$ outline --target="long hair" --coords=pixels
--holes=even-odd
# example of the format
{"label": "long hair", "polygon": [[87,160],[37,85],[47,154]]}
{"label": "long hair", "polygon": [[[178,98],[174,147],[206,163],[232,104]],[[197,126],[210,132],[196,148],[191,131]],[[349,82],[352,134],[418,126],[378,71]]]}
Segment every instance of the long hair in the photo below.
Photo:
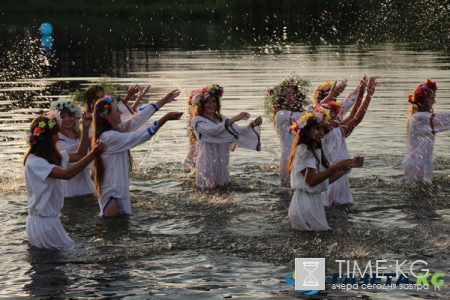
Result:
{"label": "long hair", "polygon": [[[205,107],[204,103],[200,105],[195,105],[192,111],[192,117],[199,116],[204,116],[205,112]],[[221,109],[220,97],[216,96],[217,95],[212,95],[209,97],[214,97],[216,100],[216,109],[213,115],[219,119],[221,119],[222,116],[220,111]]]}
{"label": "long hair", "polygon": [[92,87],[91,87],[86,91],[87,95],[87,98],[85,106],[85,110],[90,113],[92,113],[94,109],[94,107],[97,101],[104,97],[105,91],[103,87],[97,85]]}
{"label": "long hair", "polygon": [[56,146],[56,138],[53,137],[59,132],[59,127],[55,120],[55,125],[50,129],[48,123],[50,120],[49,118],[40,116],[36,118],[31,122],[30,127],[30,133],[33,134],[35,129],[38,127],[40,122],[44,122],[46,125],[43,133],[39,133],[44,136],[33,144],[31,142],[24,156],[23,164],[25,165],[27,159],[30,154],[40,157],[45,159],[48,163],[56,165],[61,166],[62,157]]}
{"label": "long hair", "polygon": [[[291,172],[293,168],[293,164],[297,148],[297,146],[301,144],[306,144],[307,148],[314,156],[316,160],[317,164],[317,169],[319,169],[319,161],[325,168],[329,168],[329,163],[324,154],[321,143],[317,143],[310,138],[309,133],[314,128],[319,124],[314,125],[309,125],[299,130],[295,137],[294,141],[291,147],[287,168],[288,173],[292,173]],[[322,149],[321,154],[321,161],[317,156],[316,157],[315,149]]]}
{"label": "long hair", "polygon": [[[100,116],[100,112],[104,112],[106,104],[109,104],[103,99],[101,99],[96,102],[94,106],[93,117],[93,126],[91,146],[93,148],[96,142],[100,137],[102,133],[110,130],[114,130],[109,120],[105,118]],[[105,169],[101,155],[97,155],[94,160],[94,182],[96,189],[97,194],[100,195],[102,190],[102,186],[104,179]],[[131,173],[133,166],[133,161],[129,150],[128,149],[129,163],[129,169]]]}
{"label": "long hair", "polygon": [[194,130],[190,125],[193,118],[194,117],[193,112],[195,106],[189,106],[188,109],[188,119],[187,121],[188,135],[190,143],[197,143],[197,139],[195,135]]}

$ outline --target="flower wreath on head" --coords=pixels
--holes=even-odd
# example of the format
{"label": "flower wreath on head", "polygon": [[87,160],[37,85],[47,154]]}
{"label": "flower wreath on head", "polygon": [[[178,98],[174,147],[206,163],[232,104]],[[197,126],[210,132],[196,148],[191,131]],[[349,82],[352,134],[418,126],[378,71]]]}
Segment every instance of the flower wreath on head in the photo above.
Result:
{"label": "flower wreath on head", "polygon": [[73,99],[79,103],[84,106],[87,102],[91,101],[96,99],[98,91],[107,94],[116,96],[118,93],[117,91],[109,81],[108,83],[108,78],[105,77],[95,84],[93,84],[89,86],[84,90],[75,92],[70,95]]}
{"label": "flower wreath on head", "polygon": [[28,139],[27,140],[29,144],[35,145],[40,141],[44,141],[44,134],[48,128],[50,131],[57,123],[57,122],[53,116],[54,115],[48,115],[48,120],[42,119],[38,121],[37,121],[33,124],[32,131],[27,131],[27,135]]}
{"label": "flower wreath on head", "polygon": [[323,95],[328,95],[333,88],[334,86],[334,82],[332,81],[326,81],[318,86],[316,90],[314,92],[314,96],[313,96],[315,103],[318,103],[326,97],[326,96]]}
{"label": "flower wreath on head", "polygon": [[80,106],[78,105],[71,99],[60,97],[57,101],[53,101],[50,105],[50,115],[57,120],[58,124],[61,124],[61,120],[60,113],[65,109],[69,110],[77,119],[81,118],[82,114],[82,110]]}
{"label": "flower wreath on head", "polygon": [[296,75],[292,75],[283,79],[279,84],[272,88],[268,90],[266,95],[263,101],[263,107],[265,112],[265,116],[269,118],[273,122],[275,117],[275,113],[274,108],[277,104],[280,97],[285,97],[289,88],[298,87],[297,97],[298,95],[301,99],[301,103],[302,107],[306,107],[310,103],[306,96],[310,91],[311,85],[310,81]]}
{"label": "flower wreath on head", "polygon": [[425,98],[430,92],[431,91],[436,91],[437,87],[436,82],[433,81],[429,79],[427,79],[424,83],[420,85],[415,89],[414,93],[408,96],[408,102],[412,104],[417,104],[419,100]]}
{"label": "flower wreath on head", "polygon": [[105,94],[103,99],[106,103],[104,106],[103,110],[98,113],[101,118],[105,118],[106,116],[107,115],[111,113],[111,108],[112,108],[111,104],[113,103],[115,98],[112,96],[108,94]]}
{"label": "flower wreath on head", "polygon": [[297,133],[302,129],[308,126],[313,126],[311,125],[319,124],[323,122],[327,122],[331,120],[331,117],[329,109],[323,106],[319,105],[313,108],[308,108],[307,112],[306,112],[296,121],[290,126],[291,131],[295,133]]}
{"label": "flower wreath on head", "polygon": [[321,106],[323,106],[331,110],[335,115],[339,115],[343,107],[343,105],[341,101],[330,101],[325,104],[321,104]]}
{"label": "flower wreath on head", "polygon": [[212,96],[216,96],[219,98],[221,98],[223,94],[223,89],[220,85],[216,84],[211,84],[213,85],[207,86],[205,87],[200,90],[194,90],[189,97],[189,102],[192,106],[197,105],[203,105],[205,100],[211,97]]}

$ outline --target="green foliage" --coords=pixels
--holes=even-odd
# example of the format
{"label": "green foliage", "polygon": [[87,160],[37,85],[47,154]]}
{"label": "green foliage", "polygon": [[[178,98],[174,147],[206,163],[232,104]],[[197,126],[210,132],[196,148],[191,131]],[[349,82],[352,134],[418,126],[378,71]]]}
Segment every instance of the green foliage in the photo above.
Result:
{"label": "green foliage", "polygon": [[263,105],[265,116],[269,118],[274,123],[275,111],[278,104],[278,100],[285,97],[288,89],[294,87],[298,87],[298,94],[302,96],[300,96],[303,108],[310,104],[306,97],[306,96],[311,90],[311,85],[310,81],[294,74],[285,78],[277,85],[273,88],[268,90],[267,94],[263,101]]}

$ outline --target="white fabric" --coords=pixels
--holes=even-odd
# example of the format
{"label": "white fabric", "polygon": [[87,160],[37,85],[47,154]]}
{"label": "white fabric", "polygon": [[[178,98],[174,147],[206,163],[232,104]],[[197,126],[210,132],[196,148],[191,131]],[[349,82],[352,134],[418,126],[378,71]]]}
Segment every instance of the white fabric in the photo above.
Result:
{"label": "white fabric", "polygon": [[[341,127],[337,127],[325,135],[322,141],[322,146],[324,154],[330,165],[330,166],[335,164],[341,160],[350,158],[349,152],[344,134]],[[324,205],[328,206],[333,203],[338,204],[353,204],[354,202],[351,192],[348,176],[349,173],[347,173],[330,185],[327,192],[322,193],[322,197]]]}
{"label": "white fabric", "polygon": [[[89,164],[85,169],[68,181],[66,180],[63,181],[63,186],[65,193],[65,197],[72,197],[91,194],[95,193],[95,189],[93,181],[91,177],[92,164]],[[63,134],[60,132],[58,133],[59,139],[57,145],[58,149],[67,151],[69,153],[76,153],[80,142],[80,138],[72,139]]]}
{"label": "white fabric", "polygon": [[406,151],[403,161],[403,165],[406,178],[406,182],[423,182],[432,180],[433,176],[433,153],[435,136],[432,131],[431,121],[432,122],[436,133],[450,130],[450,113],[443,113],[435,114],[433,118],[431,113],[427,112],[415,112],[410,118],[407,132]]}
{"label": "white fabric", "polygon": [[125,133],[120,132],[113,130],[106,131],[101,134],[100,139],[104,141],[108,149],[100,155],[105,169],[101,195],[98,199],[100,210],[99,216],[103,216],[105,205],[111,197],[122,199],[124,210],[127,214],[132,214],[131,207],[129,189],[130,182],[129,169],[129,157],[127,151],[138,145],[147,141],[156,133],[157,121],[155,121],[148,129]]}
{"label": "white fabric", "polygon": [[295,134],[291,132],[290,127],[293,122],[297,121],[304,112],[292,112],[288,110],[279,110],[275,117],[275,126],[276,132],[280,140],[281,156],[279,170],[279,176],[281,181],[281,185],[286,187],[290,187],[290,175],[287,171],[287,166],[290,154],[292,144],[295,138]]}
{"label": "white fabric", "polygon": [[315,169],[316,174],[317,173],[325,170],[321,163],[321,149],[314,150],[319,161],[315,158],[313,153],[307,149],[306,145],[300,144],[296,150],[291,173],[291,186],[295,191],[291,201],[288,214],[292,227],[297,230],[307,230],[322,231],[330,229],[327,222],[323,204],[321,197],[321,192],[327,191],[328,185],[328,179],[312,187],[307,184],[304,176],[300,171],[310,168]]}
{"label": "white fabric", "polygon": [[227,185],[230,181],[230,177],[228,167],[229,163],[230,151],[237,146],[248,149],[260,151],[259,127],[252,128],[251,125],[241,127],[235,124],[228,128],[225,125],[226,117],[222,115],[222,121],[217,124],[210,120],[201,116],[197,116],[192,119],[191,124],[193,128],[199,144],[196,165],[196,185],[203,189]]}
{"label": "white fabric", "polygon": [[[59,214],[64,202],[64,193],[62,181],[48,176],[54,168],[61,168],[57,165],[51,164],[43,158],[30,154],[25,163],[25,177],[28,200],[28,215],[26,223],[26,231],[29,242],[32,246],[48,249],[60,249],[74,244],[65,231],[59,218]],[[66,169],[69,159],[67,152],[62,151],[62,167]]]}
{"label": "white fabric", "polygon": [[[147,105],[141,110],[136,114],[132,115],[129,119],[121,118],[121,122],[118,126],[118,131],[123,132],[130,132],[138,130],[142,130],[146,129],[148,125],[144,125],[147,121],[155,112],[159,110],[158,106],[153,103]],[[120,109],[122,112],[126,110],[126,108],[122,109],[124,110]]]}
{"label": "white fabric", "polygon": [[120,102],[117,104],[119,109],[121,112],[121,121],[124,122],[130,119],[133,115],[137,113],[138,112],[134,112],[133,108],[127,103],[126,104],[122,101],[118,101]]}

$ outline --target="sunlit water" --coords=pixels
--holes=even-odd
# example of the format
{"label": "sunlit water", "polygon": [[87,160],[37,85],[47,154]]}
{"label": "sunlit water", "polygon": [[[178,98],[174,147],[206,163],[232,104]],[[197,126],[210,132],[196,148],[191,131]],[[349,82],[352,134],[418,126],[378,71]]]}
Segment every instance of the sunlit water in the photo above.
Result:
{"label": "sunlit water", "polygon": [[[26,147],[22,138],[29,122],[41,109],[28,107],[0,112],[1,155],[2,173],[0,177],[2,197],[0,248],[0,296],[15,298],[40,297],[46,298],[99,297],[161,298],[175,297],[179,299],[272,298],[301,297],[283,278],[294,269],[294,257],[327,257],[327,273],[337,272],[333,259],[425,259],[433,272],[448,272],[450,204],[448,133],[437,134],[435,148],[435,169],[436,185],[432,191],[412,191],[405,185],[401,164],[405,146],[406,121],[409,108],[407,96],[423,79],[432,78],[438,85],[436,112],[450,111],[448,57],[439,53],[414,51],[403,45],[381,44],[363,48],[351,46],[313,48],[302,44],[278,49],[267,47],[243,48],[238,50],[184,51],[179,50],[151,52],[133,51],[127,69],[114,65],[122,76],[110,81],[124,92],[130,84],[152,85],[147,99],[154,102],[176,87],[182,91],[179,101],[168,105],[153,117],[158,118],[170,110],[186,111],[186,100],[190,91],[212,83],[219,83],[225,89],[222,101],[223,113],[230,117],[245,110],[254,117],[263,115],[262,100],[268,87],[273,86],[287,75],[296,74],[310,79],[314,87],[326,80],[349,79],[345,96],[356,87],[362,74],[378,77],[378,86],[366,117],[347,141],[351,155],[365,156],[365,168],[351,171],[350,179],[356,204],[353,208],[332,209],[327,212],[330,225],[338,230],[333,233],[298,233],[290,228],[287,212],[293,191],[279,187],[277,171],[280,151],[273,125],[265,117],[262,129],[262,152],[255,152],[239,149],[231,156],[230,167],[232,182],[229,188],[203,192],[195,187],[193,174],[182,172],[181,164],[187,152],[186,120],[167,123],[152,140],[132,150],[136,165],[131,187],[134,216],[119,220],[97,219],[98,205],[93,197],[67,199],[61,217],[64,227],[81,248],[58,252],[33,249],[27,243],[25,231],[27,205],[21,160]],[[338,292],[328,288],[319,298],[369,295],[373,299],[428,297],[448,299],[448,280],[442,291]],[[48,90],[53,86],[68,82],[81,88],[98,78],[50,78],[17,80],[14,84],[0,83],[0,93],[16,90]],[[35,96],[33,101],[39,102],[42,98]]]}

